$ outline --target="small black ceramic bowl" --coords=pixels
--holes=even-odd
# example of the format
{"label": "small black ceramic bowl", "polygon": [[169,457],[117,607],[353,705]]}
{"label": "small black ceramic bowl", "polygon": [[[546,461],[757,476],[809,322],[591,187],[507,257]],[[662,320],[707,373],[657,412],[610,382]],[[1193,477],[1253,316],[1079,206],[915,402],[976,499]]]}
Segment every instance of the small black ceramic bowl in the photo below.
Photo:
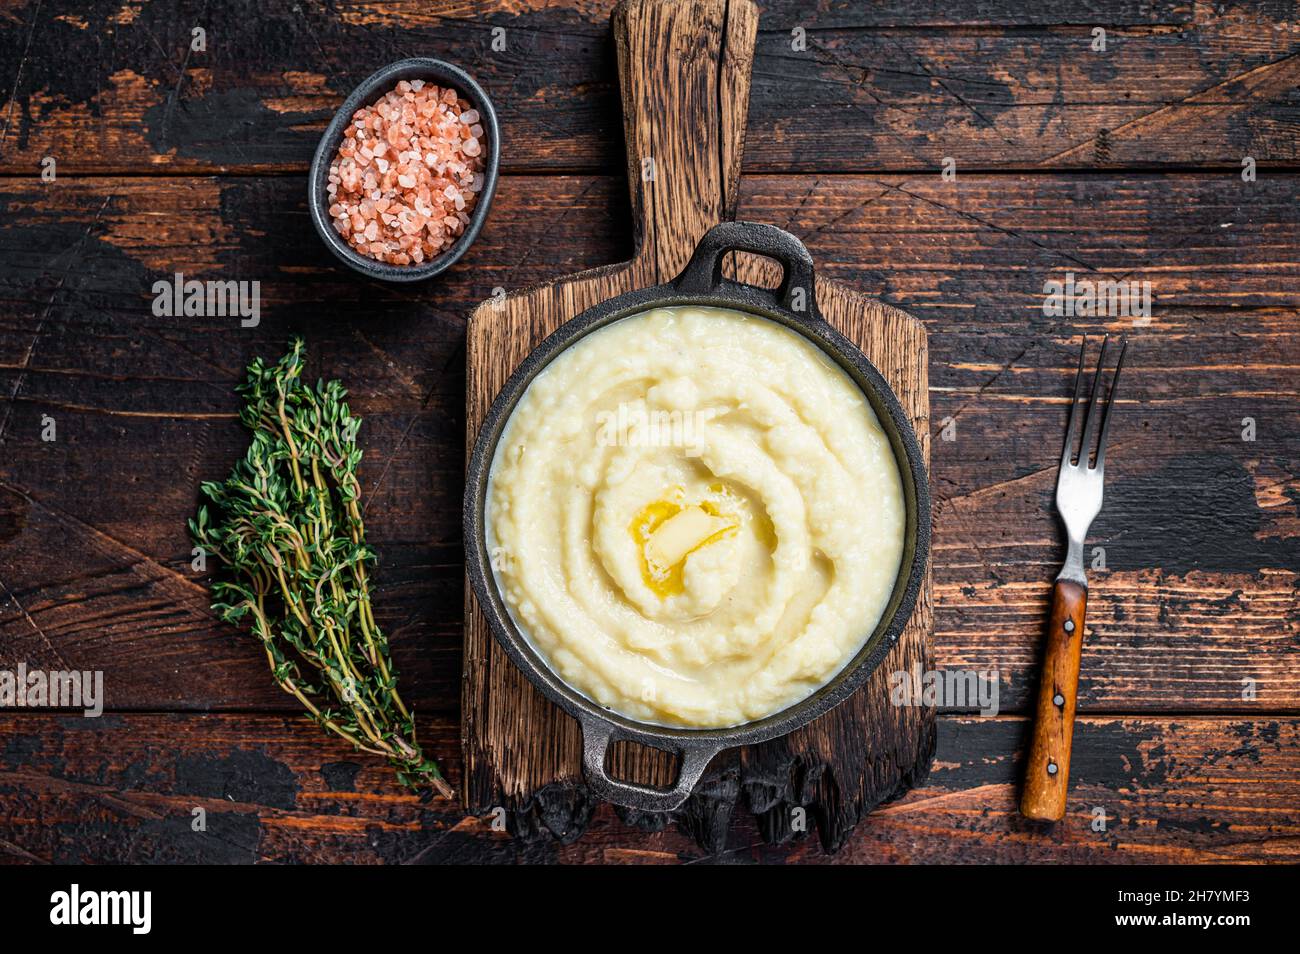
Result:
{"label": "small black ceramic bowl", "polygon": [[[317,232],[336,257],[355,270],[371,277],[392,282],[415,282],[438,275],[459,260],[476,238],[486,218],[497,184],[500,149],[500,138],[497,118],[491,101],[476,81],[460,68],[433,58],[411,58],[395,62],[377,71],[361,83],[342,105],[322,136],[314,155],[309,176],[309,210]],[[434,258],[420,264],[393,265],[378,261],[356,251],[334,228],[328,213],[330,199],[326,191],[330,166],[342,142],[344,133],[357,109],[373,104],[401,81],[417,79],[455,89],[478,111],[486,140],[483,186],[466,229],[453,246]]]}

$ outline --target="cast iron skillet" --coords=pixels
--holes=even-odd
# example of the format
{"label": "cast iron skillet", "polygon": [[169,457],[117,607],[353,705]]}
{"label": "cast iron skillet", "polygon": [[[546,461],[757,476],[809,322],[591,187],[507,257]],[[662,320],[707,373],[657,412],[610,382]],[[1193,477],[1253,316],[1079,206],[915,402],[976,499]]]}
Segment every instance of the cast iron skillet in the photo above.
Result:
{"label": "cast iron skillet", "polygon": [[[464,504],[466,559],[471,586],[495,636],[513,662],[545,696],[579,721],[583,734],[583,766],[588,786],[598,797],[629,808],[654,812],[672,811],[684,802],[712,758],[724,749],[768,740],[800,728],[848,698],[881,663],[911,615],[924,576],[930,541],[930,507],[927,476],[916,435],[896,395],[861,351],[823,320],[815,302],[813,261],[807,249],[793,235],[770,225],[731,221],[714,227],[701,240],[684,272],[669,283],[620,295],[592,307],[560,327],[532,351],[507,382],[487,414],[469,463]],[[531,382],[561,351],[595,330],[648,309],[681,305],[710,305],[735,309],[773,320],[805,336],[836,362],[861,388],[888,435],[900,472],[906,505],[906,537],[899,577],[881,620],[854,658],[825,686],[789,708],[756,721],[728,728],[698,730],[636,722],[601,706],[563,682],[532,647],[507,610],[492,574],[486,546],[484,515],[489,474],[498,441],[515,406]],[[666,790],[613,779],[605,770],[608,747],[615,740],[629,740],[678,754],[680,766],[675,784]],[[783,280],[775,292],[722,278],[723,255],[735,249],[773,258],[783,266]]]}

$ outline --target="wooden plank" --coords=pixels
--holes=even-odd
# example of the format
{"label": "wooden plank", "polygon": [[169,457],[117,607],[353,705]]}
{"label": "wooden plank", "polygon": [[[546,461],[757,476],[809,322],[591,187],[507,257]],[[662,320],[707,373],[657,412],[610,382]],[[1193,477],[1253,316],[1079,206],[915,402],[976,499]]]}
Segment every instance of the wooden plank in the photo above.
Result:
{"label": "wooden plank", "polygon": [[[754,73],[747,172],[936,169],[950,156],[963,171],[995,167],[1144,168],[1158,165],[1238,168],[1246,155],[1265,166],[1297,163],[1293,93],[1299,69],[1300,30],[1290,2],[1217,7],[1174,3],[1048,3],[856,4],[772,0],[764,5]],[[608,18],[613,0],[432,3],[422,0],[316,3],[123,4],[116,0],[93,0],[66,14],[39,4],[7,3],[0,26],[0,172],[37,176],[43,158],[53,156],[61,172],[304,170],[323,126],[353,86],[381,64],[424,54],[463,63],[483,83],[501,112],[509,171],[606,170],[621,164],[622,138]],[[207,30],[206,50],[190,50],[194,26]],[[1092,50],[1097,25],[1107,30],[1106,51]]]}
{"label": "wooden plank", "polygon": [[[293,711],[246,640],[211,622],[190,565],[183,521],[197,503],[197,481],[223,476],[245,445],[231,388],[252,355],[277,353],[291,330],[307,333],[314,370],[344,377],[365,420],[367,522],[381,558],[378,609],[418,708],[453,711],[460,688],[463,316],[494,287],[517,288],[631,253],[624,181],[615,178],[507,177],[485,231],[462,265],[439,283],[408,290],[371,285],[334,266],[307,226],[300,179],[276,177],[231,180],[117,179],[0,182],[0,435],[0,642],[0,666],[58,662],[107,671],[109,703],[118,708],[266,708]],[[1061,176],[962,176],[951,185],[933,177],[750,177],[742,181],[738,214],[788,227],[807,243],[825,272],[924,317],[930,332],[937,663],[945,667],[1000,671],[1002,711],[1023,711],[1033,686],[1050,576],[1062,542],[1050,512],[1051,452],[1062,430],[1077,332],[1121,328],[1111,319],[1043,319],[1042,281],[1075,273],[1152,279],[1156,301],[1151,325],[1135,329],[1105,507],[1091,541],[1106,548],[1109,570],[1095,574],[1080,701],[1083,712],[1251,711],[1241,680],[1254,679],[1262,702],[1275,710],[1300,710],[1300,678],[1293,663],[1300,430],[1297,220],[1300,180],[1268,175],[1249,188],[1234,176]],[[261,327],[154,317],[150,286],[179,268],[198,278],[262,280]],[[41,415],[54,416],[60,440],[40,441]],[[1257,440],[1241,441],[1241,418],[1256,418]],[[162,654],[167,666],[140,666],[144,654]],[[938,433],[954,417],[955,441]]]}
{"label": "wooden plank", "polygon": [[[550,838],[514,839],[492,829],[491,816],[469,819],[443,801],[421,804],[400,790],[386,766],[355,755],[302,720],[271,714],[129,714],[86,719],[73,715],[28,711],[0,720],[0,862],[339,862],[367,863],[534,862],[680,863],[705,857],[688,834],[672,828],[649,834],[623,823],[608,809],[597,810],[585,837],[568,846]],[[1077,730],[1069,813],[1054,830],[1027,823],[1015,813],[1019,756],[1028,729],[1022,719],[939,719],[937,760],[927,785],[873,814],[833,861],[905,863],[1189,863],[1300,860],[1300,807],[1294,784],[1300,773],[1300,720],[1259,714],[1239,718],[1081,719]],[[760,846],[754,820],[744,812],[736,818],[725,848],[728,861],[829,862],[812,836],[776,846]],[[444,758],[458,782],[455,718],[422,721],[421,739]],[[206,811],[207,832],[191,830],[196,807]],[[1105,814],[1106,831],[1092,830],[1097,808]]]}

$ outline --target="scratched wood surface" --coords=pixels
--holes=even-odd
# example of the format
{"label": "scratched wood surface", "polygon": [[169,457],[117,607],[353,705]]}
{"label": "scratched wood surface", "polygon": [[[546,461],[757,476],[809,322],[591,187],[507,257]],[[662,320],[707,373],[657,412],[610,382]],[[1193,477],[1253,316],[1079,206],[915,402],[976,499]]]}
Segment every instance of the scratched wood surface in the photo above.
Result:
{"label": "scratched wood surface", "polygon": [[[1246,154],[1267,163],[1294,163],[1300,155],[1294,132],[1300,59],[1296,58],[1294,4],[1285,0],[1210,5],[1166,0],[1025,3],[1020,0],[848,3],[835,0],[775,0],[762,4],[745,164],[753,170],[824,172],[873,169],[936,169],[947,156],[963,167],[1235,167]],[[615,0],[461,0],[342,0],[335,2],[42,0],[38,22],[33,2],[2,0],[0,58],[12,79],[1,168],[25,175],[46,155],[56,155],[68,170],[138,172],[152,167],[191,171],[302,170],[334,108],[377,65],[416,54],[464,62],[494,98],[511,146],[503,161],[508,171],[621,170],[623,132],[608,18]],[[194,27],[202,25],[211,41],[204,53],[187,52]],[[1098,27],[1106,31],[1104,51],[1093,51]]]}
{"label": "scratched wood surface", "polygon": [[[458,735],[463,611],[458,500],[462,488],[466,315],[497,286],[515,289],[633,254],[608,3],[536,4],[224,4],[210,14],[208,55],[184,52],[201,4],[0,2],[0,266],[0,665],[104,670],[109,713],[99,720],[48,712],[0,713],[0,859],[15,860],[681,861],[704,857],[689,831],[644,832],[599,809],[582,839],[510,838],[448,805],[404,797],[384,771],[300,723],[248,639],[215,624],[183,530],[200,480],[221,476],[244,447],[231,387],[252,355],[275,353],[294,330],[308,335],[314,371],[344,377],[365,420],[367,523],[380,554],[378,610],[432,748],[462,785]],[[922,319],[929,330],[936,665],[999,672],[999,717],[943,711],[928,784],[868,818],[832,861],[1300,861],[1300,801],[1294,784],[1300,727],[1300,390],[1300,234],[1293,4],[1038,4],[763,4],[737,216],[786,226],[806,242],[825,274]],[[484,235],[450,276],[417,290],[376,287],[334,266],[304,215],[304,171],[318,132],[352,83],[385,61],[421,52],[464,59],[486,84],[504,118],[508,168]],[[1094,570],[1068,816],[1051,832],[1013,814],[1049,584],[1062,539],[1047,508],[1078,333],[1128,331],[1133,357],[1113,438],[1106,506],[1089,543],[1106,548],[1106,570]],[[199,277],[261,280],[261,326],[155,318],[150,286],[178,269]],[[1152,321],[1043,316],[1043,282],[1066,274],[1153,282]],[[725,849],[736,860],[827,861],[814,836],[766,847],[753,819],[737,815]],[[212,837],[186,837],[193,806],[208,807]],[[806,27],[807,59],[789,47],[794,26]],[[492,57],[492,25],[516,45]],[[43,156],[57,159],[57,182],[39,180]],[[1097,25],[1108,31],[1105,54],[1087,49]],[[57,441],[41,441],[43,415],[57,422]],[[939,177],[943,156],[956,159],[956,181]],[[1095,806],[1108,813],[1105,833],[1090,830]],[[1244,156],[1256,159],[1258,180],[1241,180]]]}

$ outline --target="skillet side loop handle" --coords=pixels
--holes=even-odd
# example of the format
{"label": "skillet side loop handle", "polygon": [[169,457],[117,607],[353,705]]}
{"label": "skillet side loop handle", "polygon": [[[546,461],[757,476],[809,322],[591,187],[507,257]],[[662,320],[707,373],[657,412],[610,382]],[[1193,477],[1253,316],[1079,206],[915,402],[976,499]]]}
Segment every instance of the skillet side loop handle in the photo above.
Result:
{"label": "skillet side loop handle", "polygon": [[580,717],[583,739],[583,768],[588,787],[598,798],[626,808],[648,812],[670,812],[680,807],[687,799],[712,759],[724,747],[711,742],[693,743],[680,746],[676,751],[679,757],[678,777],[670,789],[661,789],[614,779],[606,772],[605,765],[609,745],[618,737],[617,730],[608,724]]}
{"label": "skillet side loop handle", "polygon": [[725,255],[733,251],[741,251],[766,257],[779,263],[783,270],[782,280],[774,294],[779,303],[788,310],[809,317],[817,317],[814,265],[810,252],[797,237],[778,227],[761,223],[735,221],[722,223],[710,229],[700,241],[690,261],[674,283],[679,291],[686,294],[707,294],[717,290],[723,281],[722,268]]}

